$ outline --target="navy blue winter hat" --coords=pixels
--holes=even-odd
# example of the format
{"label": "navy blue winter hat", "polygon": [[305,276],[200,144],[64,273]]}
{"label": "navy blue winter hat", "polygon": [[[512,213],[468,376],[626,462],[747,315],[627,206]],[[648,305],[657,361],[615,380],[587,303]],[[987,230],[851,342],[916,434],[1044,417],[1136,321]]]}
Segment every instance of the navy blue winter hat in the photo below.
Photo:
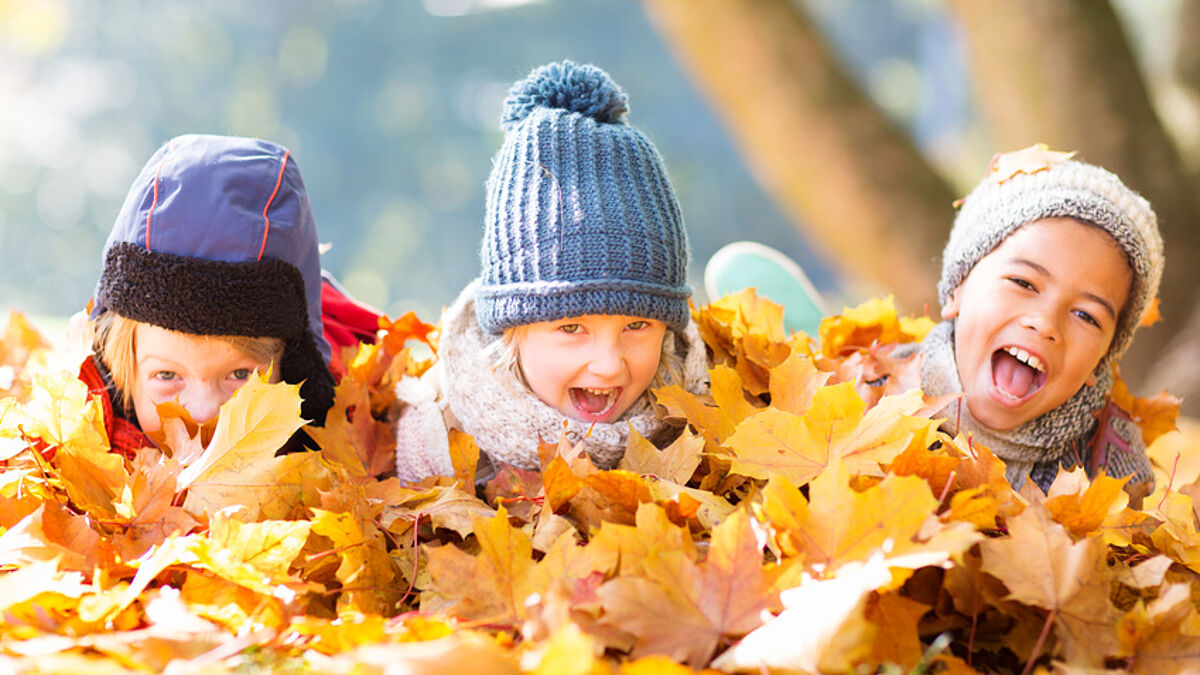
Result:
{"label": "navy blue winter hat", "polygon": [[689,250],[682,216],[662,160],[649,139],[622,119],[628,108],[625,94],[601,68],[564,62],[542,66],[512,87],[506,100],[501,127],[506,131],[505,142],[495,157],[487,186],[485,230],[481,251],[481,282],[475,301],[480,327],[496,335],[513,326],[591,314],[636,316],[660,320],[681,332],[689,320],[687,273]]}
{"label": "navy blue winter hat", "polygon": [[321,313],[321,276],[315,220],[300,172],[288,149],[260,139],[186,134],[172,139],[155,152],[132,185],[105,246],[102,271],[93,298],[92,319],[109,310],[129,319],[195,335],[228,335],[281,338],[286,344],[279,368],[283,381],[301,385],[304,418],[322,425],[333,398],[333,380],[328,367],[331,350],[323,335]]}

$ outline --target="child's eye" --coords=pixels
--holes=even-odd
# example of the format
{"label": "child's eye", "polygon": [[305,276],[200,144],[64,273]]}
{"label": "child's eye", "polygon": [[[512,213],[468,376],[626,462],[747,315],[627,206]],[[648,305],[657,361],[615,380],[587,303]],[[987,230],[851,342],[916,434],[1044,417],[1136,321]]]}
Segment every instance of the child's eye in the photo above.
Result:
{"label": "child's eye", "polygon": [[556,328],[561,332],[568,334],[575,334],[581,331],[583,327],[579,324],[562,324]]}
{"label": "child's eye", "polygon": [[1093,315],[1086,311],[1082,310],[1075,310],[1073,313],[1087,323],[1100,329],[1100,323]]}
{"label": "child's eye", "polygon": [[1029,281],[1023,278],[1019,277],[1009,277],[1008,280],[1021,288],[1028,290],[1036,290],[1036,287]]}
{"label": "child's eye", "polygon": [[178,377],[177,373],[171,371],[167,371],[157,371],[152,374],[151,378],[161,381],[168,382],[176,380]]}
{"label": "child's eye", "polygon": [[247,368],[239,368],[231,372],[230,377],[233,379],[243,381],[249,379],[253,371]]}
{"label": "child's eye", "polygon": [[645,320],[639,320],[628,323],[626,327],[629,330],[635,331],[639,331],[650,327],[650,322]]}

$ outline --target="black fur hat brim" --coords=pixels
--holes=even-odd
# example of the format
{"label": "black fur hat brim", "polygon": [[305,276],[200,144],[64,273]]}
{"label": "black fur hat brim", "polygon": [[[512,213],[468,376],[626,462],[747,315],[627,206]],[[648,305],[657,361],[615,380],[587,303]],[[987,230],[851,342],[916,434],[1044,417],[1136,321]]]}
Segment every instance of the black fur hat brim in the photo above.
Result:
{"label": "black fur hat brim", "polygon": [[194,335],[227,335],[282,338],[286,346],[279,367],[282,380],[301,385],[302,416],[321,427],[333,400],[335,382],[310,330],[304,281],[298,268],[281,260],[226,262],[150,251],[131,242],[114,243],[107,252],[95,300],[99,309],[109,309],[128,319]]}

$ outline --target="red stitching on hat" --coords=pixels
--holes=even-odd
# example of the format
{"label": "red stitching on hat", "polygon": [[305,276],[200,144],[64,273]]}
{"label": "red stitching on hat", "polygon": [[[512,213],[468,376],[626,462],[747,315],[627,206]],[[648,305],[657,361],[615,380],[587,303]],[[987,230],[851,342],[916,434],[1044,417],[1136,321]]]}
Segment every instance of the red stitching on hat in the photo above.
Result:
{"label": "red stitching on hat", "polygon": [[270,228],[270,221],[267,212],[280,187],[282,181],[282,177],[291,151],[285,149],[285,153],[283,157],[275,186],[263,209],[262,213],[265,225],[260,249],[257,260],[261,260],[264,253],[268,235]]}
{"label": "red stitching on hat", "polygon": [[158,193],[159,177],[163,166],[172,149],[172,145],[168,144],[166,150],[162,159],[156,170],[153,188],[153,196],[152,203],[148,211],[146,223],[145,245],[146,251],[150,252],[150,246],[149,242],[152,216],[158,202]]}

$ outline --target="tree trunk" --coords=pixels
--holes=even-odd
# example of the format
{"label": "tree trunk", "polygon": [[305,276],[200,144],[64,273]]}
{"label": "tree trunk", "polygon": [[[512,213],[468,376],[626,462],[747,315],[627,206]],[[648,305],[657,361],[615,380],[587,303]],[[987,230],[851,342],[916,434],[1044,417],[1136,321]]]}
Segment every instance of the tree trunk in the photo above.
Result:
{"label": "tree trunk", "polygon": [[1004,2],[954,0],[950,3],[966,32],[972,77],[978,104],[989,121],[995,146],[1001,150],[1023,147],[1041,141],[1058,150],[1076,150],[1084,160],[1106,167],[1149,200],[1155,208],[1168,252],[1161,292],[1163,323],[1140,332],[1125,362],[1122,374],[1136,385],[1145,383],[1154,360],[1166,343],[1186,326],[1197,303],[1194,263],[1187,259],[1200,249],[1200,231],[1193,183],[1186,176],[1177,151],[1155,113],[1120,22],[1108,2],[1097,0],[1011,0]]}
{"label": "tree trunk", "polygon": [[794,0],[646,0],[647,11],[683,65],[723,118],[759,181],[822,248],[821,253],[858,279],[868,280],[894,295],[905,312],[937,311],[935,285],[940,273],[940,252],[953,219],[953,191],[922,157],[906,134],[864,95]]}

